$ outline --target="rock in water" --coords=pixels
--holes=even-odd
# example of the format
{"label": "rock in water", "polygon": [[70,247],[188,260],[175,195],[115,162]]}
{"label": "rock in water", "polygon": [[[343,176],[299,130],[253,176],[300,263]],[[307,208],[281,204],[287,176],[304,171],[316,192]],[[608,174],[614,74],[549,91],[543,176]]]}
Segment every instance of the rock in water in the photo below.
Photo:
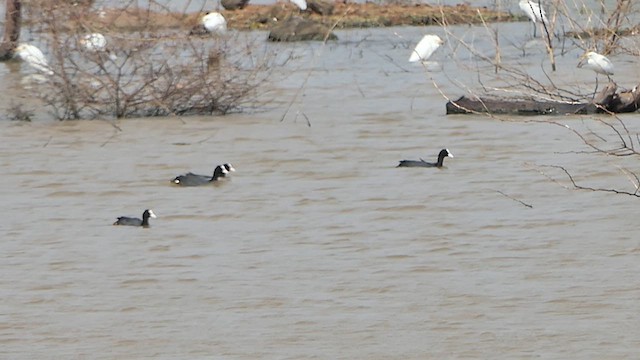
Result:
{"label": "rock in water", "polygon": [[322,41],[326,38],[329,40],[337,40],[337,36],[335,34],[331,33],[329,28],[317,22],[299,17],[293,17],[279,22],[272,28],[268,38],[271,41],[281,41],[285,42],[300,41],[307,41],[311,40]]}
{"label": "rock in water", "polygon": [[307,0],[308,8],[313,12],[323,16],[327,16],[332,15],[334,8],[334,3],[324,0]]}
{"label": "rock in water", "polygon": [[236,10],[245,8],[246,6],[249,2],[249,0],[221,0],[221,4],[224,9],[229,10]]}

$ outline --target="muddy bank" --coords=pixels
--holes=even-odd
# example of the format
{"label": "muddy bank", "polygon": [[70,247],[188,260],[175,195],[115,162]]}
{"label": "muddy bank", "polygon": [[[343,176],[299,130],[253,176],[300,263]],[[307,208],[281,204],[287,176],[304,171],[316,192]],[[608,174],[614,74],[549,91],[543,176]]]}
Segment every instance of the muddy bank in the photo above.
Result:
{"label": "muddy bank", "polygon": [[[304,13],[309,17],[328,26],[336,26],[336,28],[357,28],[399,26],[407,25],[412,26],[469,23],[481,23],[483,17],[486,22],[515,20],[512,14],[490,10],[485,8],[477,8],[466,5],[448,6],[414,5],[379,5],[371,3],[364,4],[336,4],[332,16],[321,16],[314,13]],[[241,29],[247,29],[260,28],[265,15],[295,13],[299,11],[291,5],[276,4],[272,6],[252,6],[240,11],[222,13],[228,17],[230,23],[236,23],[232,26]]]}
{"label": "muddy bank", "polygon": [[[295,14],[304,16],[320,22],[330,27],[343,28],[358,28],[400,26],[415,26],[449,24],[492,22],[499,21],[520,21],[526,19],[519,15],[496,11],[486,8],[480,8],[462,4],[454,6],[416,5],[403,5],[389,4],[379,5],[371,3],[361,4],[348,4],[336,3],[333,14],[329,16],[323,16],[308,12],[301,12],[293,5],[289,3],[280,3],[273,5],[249,5],[241,10],[230,11],[224,10],[219,11],[227,18],[228,28],[240,30],[269,29],[274,18],[279,19]],[[128,31],[133,31],[151,27],[158,28],[179,28],[193,26],[197,21],[200,14],[183,14],[151,12],[146,9],[129,8],[125,10],[118,9],[106,10],[102,13],[102,17],[93,19],[94,24],[100,24],[109,30]]]}

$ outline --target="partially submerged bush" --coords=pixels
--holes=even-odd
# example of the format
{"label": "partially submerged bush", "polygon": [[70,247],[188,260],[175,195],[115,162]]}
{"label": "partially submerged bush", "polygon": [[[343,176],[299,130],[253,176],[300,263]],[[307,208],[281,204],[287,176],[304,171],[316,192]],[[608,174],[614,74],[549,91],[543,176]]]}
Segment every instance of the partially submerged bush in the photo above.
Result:
{"label": "partially submerged bush", "polygon": [[39,35],[47,38],[50,56],[50,67],[54,74],[38,86],[38,94],[52,110],[57,119],[79,119],[111,116],[117,118],[139,116],[158,116],[196,114],[222,114],[238,110],[253,99],[258,86],[267,80],[275,64],[275,55],[268,52],[264,40],[259,41],[247,33],[230,33],[197,37],[189,36],[189,28],[194,24],[185,23],[183,28],[160,31],[157,24],[143,12],[137,11],[140,16],[140,27],[131,32],[102,31],[108,41],[107,51],[88,51],[82,43],[86,35],[96,32],[86,17],[75,12],[92,10],[54,6],[52,2],[44,1],[39,7],[43,13],[39,31]]}
{"label": "partially submerged bush", "polygon": [[34,113],[32,110],[24,109],[22,105],[13,103],[8,110],[8,118],[13,121],[31,122],[33,115],[34,117]]}
{"label": "partially submerged bush", "polygon": [[598,8],[583,1],[571,3],[566,1],[558,2],[557,12],[566,19],[569,30],[566,35],[577,39],[583,49],[588,50],[596,50],[605,55],[619,51],[623,51],[637,54],[637,49],[630,49],[620,41],[623,36],[635,35],[638,30],[637,19],[638,11],[636,2],[628,0],[618,0],[605,4],[604,0],[599,0]]}

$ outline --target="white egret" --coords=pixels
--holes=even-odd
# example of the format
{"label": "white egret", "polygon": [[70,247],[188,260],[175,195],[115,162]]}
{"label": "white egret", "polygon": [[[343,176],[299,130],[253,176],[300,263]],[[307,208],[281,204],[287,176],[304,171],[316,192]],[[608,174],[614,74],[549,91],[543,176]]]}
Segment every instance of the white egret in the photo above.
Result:
{"label": "white egret", "polygon": [[444,42],[438,35],[426,34],[420,41],[416,46],[410,55],[409,62],[426,61]]}
{"label": "white egret", "polygon": [[540,5],[538,0],[520,0],[519,5],[520,9],[527,15],[533,23],[534,29],[534,37],[536,37],[536,23],[539,22],[549,24],[546,14],[544,10]]}
{"label": "white egret", "polygon": [[84,36],[80,41],[81,45],[88,51],[93,52],[97,52],[106,50],[107,42],[106,38],[102,34],[98,33],[92,33]]}
{"label": "white egret", "polygon": [[14,57],[17,57],[29,65],[36,70],[47,75],[53,75],[54,73],[50,68],[48,63],[44,55],[40,49],[33,45],[22,43],[15,48],[14,53]]}
{"label": "white egret", "polygon": [[609,76],[614,74],[614,69],[613,65],[610,60],[606,57],[602,55],[595,52],[590,51],[583,55],[580,61],[577,66],[579,68],[590,69],[597,73]]}
{"label": "white egret", "polygon": [[107,47],[107,40],[103,34],[97,33],[92,33],[84,36],[80,41],[80,43],[85,50],[91,53],[99,53],[103,52],[108,54],[109,58],[113,61],[117,60],[117,56],[110,51]]}
{"label": "white egret", "polygon": [[296,5],[299,9],[303,11],[307,9],[307,4],[306,0],[291,0],[292,3]]}
{"label": "white egret", "polygon": [[596,90],[593,92],[597,91],[598,85],[598,78],[597,74],[603,74],[607,76],[611,80],[609,75],[613,75],[614,70],[613,65],[608,58],[602,55],[595,52],[590,51],[583,55],[580,60],[577,66],[579,68],[589,69],[594,71],[596,74]]}
{"label": "white egret", "polygon": [[226,20],[223,15],[217,12],[209,12],[204,15],[201,21],[203,25],[207,32],[212,33],[224,33],[227,29],[227,24]]}

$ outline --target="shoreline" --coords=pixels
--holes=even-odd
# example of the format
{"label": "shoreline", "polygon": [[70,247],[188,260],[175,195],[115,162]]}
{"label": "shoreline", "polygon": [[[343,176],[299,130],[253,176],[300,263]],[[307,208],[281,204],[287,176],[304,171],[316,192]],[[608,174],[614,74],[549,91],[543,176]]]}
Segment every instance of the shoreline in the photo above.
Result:
{"label": "shoreline", "polygon": [[[240,10],[222,10],[218,11],[226,18],[228,28],[236,30],[267,30],[271,28],[274,18],[282,19],[295,14],[321,23],[331,28],[342,29],[400,26],[416,26],[468,24],[476,24],[487,22],[527,21],[526,16],[497,11],[482,7],[475,7],[465,4],[449,6],[421,4],[415,5],[406,5],[390,4],[380,5],[372,3],[356,4],[348,4],[336,3],[332,15],[324,16],[309,12],[300,12],[292,3],[278,3],[274,5],[250,5]],[[201,14],[197,13],[182,14],[178,13],[161,13],[139,8],[105,9],[101,17],[93,19],[95,27],[113,31],[134,31],[151,28],[182,28],[194,26]]]}

